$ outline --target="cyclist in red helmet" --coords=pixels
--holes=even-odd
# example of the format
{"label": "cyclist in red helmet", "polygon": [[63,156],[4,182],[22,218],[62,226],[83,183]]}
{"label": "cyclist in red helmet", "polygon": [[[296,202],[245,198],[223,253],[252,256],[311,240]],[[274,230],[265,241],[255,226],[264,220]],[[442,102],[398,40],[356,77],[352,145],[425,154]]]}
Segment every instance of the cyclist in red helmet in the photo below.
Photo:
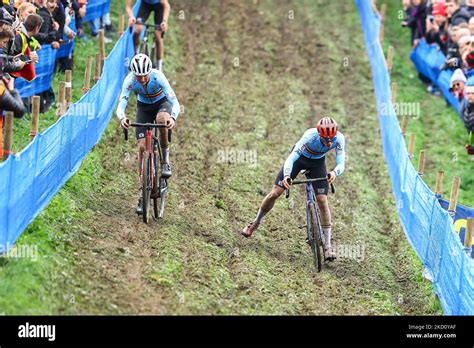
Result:
{"label": "cyclist in red helmet", "polygon": [[[242,230],[241,234],[246,237],[250,237],[260,224],[263,218],[273,207],[276,201],[286,189],[290,188],[291,182],[302,170],[306,170],[311,178],[329,177],[327,182],[322,181],[313,183],[313,187],[316,197],[317,202],[321,215],[321,223],[325,237],[325,245],[326,253],[325,258],[332,261],[336,256],[331,244],[332,234],[332,228],[331,215],[328,203],[327,196],[329,188],[329,184],[334,182],[344,171],[345,153],[345,142],[344,135],[338,131],[338,126],[335,120],[328,117],[324,117],[317,124],[316,128],[312,128],[307,130],[299,141],[293,148],[291,153],[285,162],[276,179],[273,187],[271,191],[264,199],[254,220]],[[336,167],[328,173],[325,164],[325,154],[335,148],[336,158]]]}

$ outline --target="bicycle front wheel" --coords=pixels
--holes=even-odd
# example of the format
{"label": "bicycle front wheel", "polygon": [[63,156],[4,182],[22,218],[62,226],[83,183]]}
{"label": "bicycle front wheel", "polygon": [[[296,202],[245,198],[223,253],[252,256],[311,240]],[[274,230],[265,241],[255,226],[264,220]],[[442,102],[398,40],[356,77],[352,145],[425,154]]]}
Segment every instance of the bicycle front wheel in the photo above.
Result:
{"label": "bicycle front wheel", "polygon": [[313,256],[315,266],[318,272],[320,272],[322,268],[322,257],[321,253],[322,245],[320,237],[319,224],[316,218],[315,207],[311,203],[307,209],[307,233]]}
{"label": "bicycle front wheel", "polygon": [[148,224],[151,214],[151,202],[152,172],[153,168],[152,167],[151,154],[145,151],[144,158],[144,171],[142,187],[143,197],[143,221]]}

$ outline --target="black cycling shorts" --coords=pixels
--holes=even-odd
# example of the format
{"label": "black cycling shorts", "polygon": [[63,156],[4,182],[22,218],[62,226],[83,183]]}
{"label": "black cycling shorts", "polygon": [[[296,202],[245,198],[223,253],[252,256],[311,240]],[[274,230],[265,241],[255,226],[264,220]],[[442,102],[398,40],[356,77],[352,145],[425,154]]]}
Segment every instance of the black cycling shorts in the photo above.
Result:
{"label": "black cycling shorts", "polygon": [[[322,178],[327,177],[327,171],[325,163],[325,157],[318,159],[310,159],[304,156],[300,156],[295,162],[293,166],[290,176],[293,181],[301,171],[306,170],[309,174],[309,178]],[[329,185],[327,181],[320,181],[312,183],[315,195],[327,195],[329,189]],[[285,188],[282,182],[284,178],[284,172],[282,167],[275,181],[275,185]]]}
{"label": "black cycling shorts", "polygon": [[162,4],[161,3],[155,4],[148,4],[142,1],[141,5],[140,5],[136,19],[137,19],[137,22],[142,24],[146,22],[150,16],[151,12],[154,12],[154,15],[155,25],[159,25],[162,23],[164,15],[164,9]]}
{"label": "black cycling shorts", "polygon": [[[137,101],[137,116],[136,123],[152,123],[156,122],[156,117],[159,112],[165,112],[171,115],[172,111],[172,106],[166,97],[153,104],[148,104]],[[140,127],[136,128],[136,135],[137,139],[141,139],[145,138],[146,128]],[[169,140],[171,143],[171,130],[169,130]]]}

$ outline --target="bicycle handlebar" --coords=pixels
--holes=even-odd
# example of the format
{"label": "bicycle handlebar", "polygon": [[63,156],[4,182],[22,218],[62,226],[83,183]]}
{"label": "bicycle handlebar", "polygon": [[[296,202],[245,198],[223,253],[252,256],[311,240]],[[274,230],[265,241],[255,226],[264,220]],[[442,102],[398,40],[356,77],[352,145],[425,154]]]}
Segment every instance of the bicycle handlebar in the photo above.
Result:
{"label": "bicycle handlebar", "polygon": [[136,23],[137,25],[141,25],[145,27],[147,28],[145,29],[152,29],[157,30],[161,32],[161,37],[163,38],[165,34],[165,32],[161,30],[161,28],[159,24],[149,24],[137,21]]}
{"label": "bicycle handlebar", "polygon": [[[149,123],[130,123],[130,127],[143,127],[148,129],[151,128],[167,128],[167,125],[163,124]],[[124,128],[123,129],[124,137],[127,142],[128,140],[128,129]]]}
{"label": "bicycle handlebar", "polygon": [[[294,185],[305,184],[309,183],[326,181],[329,179],[327,178],[316,178],[312,179],[298,180],[291,181],[291,184]],[[335,194],[335,187],[333,183],[330,184],[332,194]],[[286,193],[285,197],[288,198],[289,198],[290,193],[290,189],[286,189]]]}

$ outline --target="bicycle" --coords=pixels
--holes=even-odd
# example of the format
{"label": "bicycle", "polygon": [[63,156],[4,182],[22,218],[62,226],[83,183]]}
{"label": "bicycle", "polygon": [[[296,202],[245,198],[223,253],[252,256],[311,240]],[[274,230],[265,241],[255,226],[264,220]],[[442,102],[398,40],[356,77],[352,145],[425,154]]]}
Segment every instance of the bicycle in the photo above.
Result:
{"label": "bicycle", "polygon": [[[151,199],[153,199],[153,210],[155,219],[162,219],[164,214],[165,197],[168,190],[167,178],[161,177],[161,167],[162,155],[161,146],[158,135],[158,128],[166,128],[166,125],[153,123],[131,123],[130,127],[142,127],[146,128],[146,132],[145,136],[146,144],[145,150],[141,159],[140,170],[140,178],[142,185],[141,189],[142,193],[142,215],[144,223],[148,224],[150,219]],[[124,129],[124,135],[126,142],[128,139],[128,130]],[[158,198],[160,201],[158,210]]]}
{"label": "bicycle", "polygon": [[[309,172],[305,172],[306,180],[296,180],[292,181],[292,185],[306,184],[307,201],[306,204],[306,224],[298,227],[301,228],[306,228],[307,232],[307,238],[313,254],[314,263],[318,273],[322,268],[322,263],[321,250],[324,257],[325,251],[324,234],[321,226],[319,209],[316,203],[312,183],[329,180],[326,178],[317,178],[309,179]],[[335,187],[331,182],[331,192],[335,194]],[[290,190],[286,190],[286,198],[288,199],[290,194]]]}
{"label": "bicycle", "polygon": [[[156,58],[156,49],[155,30],[159,30],[161,33],[161,38],[163,38],[166,32],[161,31],[160,25],[155,25],[139,22],[136,23],[144,26],[143,39],[139,47],[139,52],[137,53],[142,53],[148,55],[152,61],[154,67],[157,63]],[[151,51],[148,44],[149,37],[151,32],[153,36]]]}

